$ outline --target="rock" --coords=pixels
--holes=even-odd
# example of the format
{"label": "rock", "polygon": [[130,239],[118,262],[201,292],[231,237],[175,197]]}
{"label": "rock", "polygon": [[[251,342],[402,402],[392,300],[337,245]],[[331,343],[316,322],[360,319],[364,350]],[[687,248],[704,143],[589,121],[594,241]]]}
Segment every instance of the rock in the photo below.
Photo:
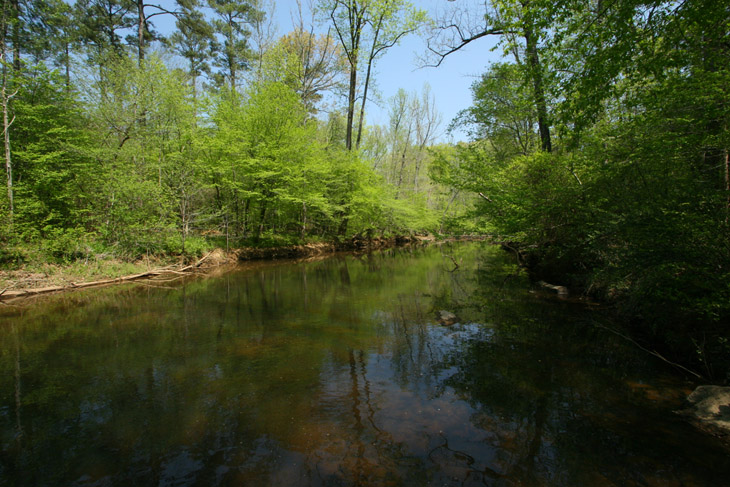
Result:
{"label": "rock", "polygon": [[436,312],[436,316],[440,324],[444,326],[449,326],[453,325],[458,322],[459,322],[459,318],[453,313],[445,310],[441,310]]}
{"label": "rock", "polygon": [[703,429],[720,436],[725,436],[730,434],[730,387],[725,387],[709,385],[698,386],[687,398],[691,406],[677,413],[687,417]]}

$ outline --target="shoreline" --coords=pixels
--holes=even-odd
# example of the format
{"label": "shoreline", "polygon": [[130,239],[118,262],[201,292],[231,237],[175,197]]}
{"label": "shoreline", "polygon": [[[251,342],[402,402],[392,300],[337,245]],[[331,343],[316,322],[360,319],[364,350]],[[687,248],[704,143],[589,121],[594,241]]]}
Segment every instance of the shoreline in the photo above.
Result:
{"label": "shoreline", "polygon": [[[478,236],[453,237],[438,241],[434,236],[399,236],[397,237],[368,239],[356,237],[340,242],[328,242],[276,247],[245,247],[226,251],[220,248],[215,248],[193,263],[180,262],[151,268],[149,259],[132,262],[122,262],[124,268],[134,268],[137,272],[127,272],[117,276],[115,272],[102,272],[93,280],[78,280],[71,270],[72,265],[48,265],[54,274],[32,274],[23,270],[9,271],[0,271],[0,303],[7,304],[33,297],[89,288],[139,281],[164,281],[201,274],[207,274],[215,268],[250,261],[273,261],[283,259],[295,259],[331,255],[337,252],[363,252],[416,244],[427,244],[446,241],[475,240],[483,240],[488,237]],[[34,285],[26,287],[12,286],[30,280]],[[14,278],[16,273],[20,276],[30,274],[32,279]],[[79,264],[82,268],[88,264]],[[111,265],[109,271],[114,269]]]}

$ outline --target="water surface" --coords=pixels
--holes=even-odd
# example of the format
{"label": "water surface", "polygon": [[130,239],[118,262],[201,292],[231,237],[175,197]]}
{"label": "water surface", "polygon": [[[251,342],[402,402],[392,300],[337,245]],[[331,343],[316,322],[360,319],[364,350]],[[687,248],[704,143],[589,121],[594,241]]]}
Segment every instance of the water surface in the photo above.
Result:
{"label": "water surface", "polygon": [[[508,255],[481,242],[389,250],[362,256],[340,255],[314,262],[263,263],[236,268],[217,276],[161,285],[137,284],[55,296],[21,308],[0,307],[0,486],[105,486],[109,485],[210,486],[311,486],[367,485],[724,486],[730,476],[730,460],[714,439],[694,430],[672,413],[693,386],[660,362],[595,324],[607,324],[600,312],[583,305],[557,301],[532,290]],[[443,328],[435,318],[440,309],[458,314],[460,324]]]}

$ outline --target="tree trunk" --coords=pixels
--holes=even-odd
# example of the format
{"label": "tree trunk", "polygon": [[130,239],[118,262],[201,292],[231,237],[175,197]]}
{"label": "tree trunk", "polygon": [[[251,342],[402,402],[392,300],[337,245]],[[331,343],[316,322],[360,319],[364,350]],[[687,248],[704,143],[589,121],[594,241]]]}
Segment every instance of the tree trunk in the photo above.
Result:
{"label": "tree trunk", "polygon": [[236,70],[232,60],[230,60],[229,63],[229,70],[231,87],[231,91],[235,93],[236,87]]}
{"label": "tree trunk", "polygon": [[192,87],[193,102],[193,106],[195,110],[195,116],[197,116],[197,78],[195,69],[195,65],[193,60],[191,60],[190,65],[190,72]]}
{"label": "tree trunk", "polygon": [[537,40],[534,31],[534,26],[530,20],[524,20],[524,36],[526,47],[526,56],[529,69],[529,73],[533,86],[538,119],[538,126],[542,149],[546,152],[552,152],[552,148],[549,121],[545,91],[544,92],[543,76],[537,46]]}
{"label": "tree trunk", "polygon": [[11,2],[12,14],[15,21],[12,25],[12,31],[13,57],[13,61],[12,63],[13,69],[16,73],[20,71],[21,66],[20,61],[20,23],[19,19],[20,13],[19,0],[12,0]]}
{"label": "tree trunk", "polygon": [[65,55],[64,59],[65,77],[65,81],[67,93],[71,93],[70,69],[70,54],[69,43],[67,40],[65,43]]}
{"label": "tree trunk", "polygon": [[266,201],[263,201],[262,204],[260,211],[260,220],[256,236],[256,240],[259,240],[264,229],[264,224],[266,216],[267,206]]}
{"label": "tree trunk", "polygon": [[235,92],[236,88],[236,77],[237,73],[233,51],[235,43],[234,35],[233,33],[234,23],[232,19],[229,19],[229,30],[230,34],[227,40],[227,47],[231,50],[228,53],[228,64],[230,77],[231,87],[232,92]]}
{"label": "tree trunk", "polygon": [[2,72],[2,85],[0,89],[0,93],[3,115],[3,128],[5,155],[5,163],[7,179],[7,189],[9,209],[9,222],[12,226],[14,214],[14,196],[11,155],[10,140],[10,127],[13,121],[8,117],[10,99],[16,94],[7,95],[7,88],[8,83],[7,76],[7,68],[4,63],[7,53],[4,39],[1,47],[0,61],[3,61]]}
{"label": "tree trunk", "polygon": [[346,234],[349,223],[349,216],[347,215],[343,215],[340,223],[338,227],[338,236],[342,236],[343,238]]}
{"label": "tree trunk", "polygon": [[13,183],[10,142],[10,123],[8,120],[8,107],[9,97],[6,96],[6,88],[3,82],[2,93],[3,123],[4,131],[5,159],[5,163],[7,175],[7,189],[9,205],[9,220],[12,225],[14,211]]}
{"label": "tree trunk", "polygon": [[250,198],[247,198],[244,205],[243,212],[243,220],[242,237],[247,238],[249,230],[249,216],[250,202],[251,202]]}
{"label": "tree trunk", "polygon": [[138,60],[140,67],[144,59],[145,40],[144,36],[146,29],[146,18],[144,14],[144,0],[137,0],[138,18],[138,31],[137,36],[138,46]]}
{"label": "tree trunk", "polygon": [[725,150],[725,191],[727,194],[727,203],[725,207],[725,225],[727,225],[730,218],[730,154],[726,148]]}
{"label": "tree trunk", "polygon": [[364,117],[364,112],[370,80],[372,63],[372,58],[368,63],[363,94],[360,110],[358,124],[358,128],[355,148],[358,149],[360,145],[361,141],[362,132]]}
{"label": "tree trunk", "polygon": [[302,202],[302,218],[301,233],[301,237],[303,240],[306,234],[307,218],[307,213],[306,202]]}
{"label": "tree trunk", "polygon": [[406,157],[408,146],[409,145],[405,144],[403,150],[401,157],[398,180],[396,186],[396,192],[395,199],[398,199],[401,193],[401,189],[403,182],[403,175],[406,162]]}
{"label": "tree trunk", "polygon": [[370,55],[368,59],[364,88],[358,123],[358,129],[356,143],[356,148],[359,148],[361,142],[362,130],[364,118],[364,111],[366,103],[372,66],[374,61],[375,53],[375,48],[377,44],[377,41],[380,30],[379,25],[375,32]]}
{"label": "tree trunk", "polygon": [[355,58],[351,64],[350,73],[349,86],[347,115],[346,138],[346,150],[352,150],[352,142],[353,128],[355,104],[357,76],[357,62]]}

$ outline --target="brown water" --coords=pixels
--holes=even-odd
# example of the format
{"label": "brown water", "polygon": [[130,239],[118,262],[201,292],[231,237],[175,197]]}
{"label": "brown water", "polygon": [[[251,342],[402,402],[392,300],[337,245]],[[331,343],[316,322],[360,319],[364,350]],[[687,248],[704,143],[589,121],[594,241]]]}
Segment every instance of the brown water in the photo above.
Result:
{"label": "brown water", "polygon": [[[594,324],[606,320],[584,306],[552,300],[533,291],[506,254],[484,244],[470,243],[384,251],[364,256],[341,255],[310,263],[271,263],[238,268],[217,277],[196,279],[160,287],[132,285],[55,296],[21,308],[0,307],[0,486],[105,486],[109,485],[210,486],[384,485],[717,486],[730,483],[730,460],[713,438],[702,435],[672,413],[692,386],[664,364]],[[460,323],[449,328],[438,325],[435,314],[439,309],[457,313]]]}

